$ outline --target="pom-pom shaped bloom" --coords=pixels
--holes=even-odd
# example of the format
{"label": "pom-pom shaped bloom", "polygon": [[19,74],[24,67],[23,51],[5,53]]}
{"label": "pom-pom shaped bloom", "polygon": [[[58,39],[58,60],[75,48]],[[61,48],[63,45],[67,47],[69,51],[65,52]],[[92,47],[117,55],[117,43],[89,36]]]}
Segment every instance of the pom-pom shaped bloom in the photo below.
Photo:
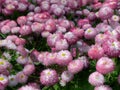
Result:
{"label": "pom-pom shaped bloom", "polygon": [[32,31],[30,26],[26,25],[22,25],[24,26],[21,26],[19,33],[22,35],[26,35],[31,34]]}
{"label": "pom-pom shaped bloom", "polygon": [[26,16],[20,16],[19,18],[18,16],[17,22],[20,26],[21,24],[21,26],[26,24],[27,20]]}
{"label": "pom-pom shaped bloom", "polygon": [[58,81],[58,75],[56,71],[51,69],[46,69],[42,71],[40,75],[40,81],[43,85],[50,86],[56,84]]}
{"label": "pom-pom shaped bloom", "polygon": [[71,31],[73,34],[79,38],[82,38],[84,35],[84,30],[79,28],[73,28]]}
{"label": "pom-pom shaped bloom", "polygon": [[65,82],[69,82],[73,79],[74,75],[68,71],[63,71],[65,72],[62,72],[61,76],[61,80]]}
{"label": "pom-pom shaped bloom", "polygon": [[57,53],[48,53],[44,58],[43,64],[46,66],[48,66],[56,63],[56,59]]}
{"label": "pom-pom shaped bloom", "polygon": [[35,71],[35,66],[31,64],[27,65],[26,64],[23,70],[24,74],[29,76],[30,75]]}
{"label": "pom-pom shaped bloom", "polygon": [[99,59],[96,65],[96,67],[97,71],[103,74],[107,74],[112,72],[115,68],[115,63],[112,61],[113,60],[107,57],[103,57]]}
{"label": "pom-pom shaped bloom", "polygon": [[28,57],[20,56],[17,58],[17,61],[18,63],[23,65],[27,63],[28,61]]}
{"label": "pom-pom shaped bloom", "polygon": [[95,44],[97,45],[92,45],[92,47],[90,48],[88,52],[88,56],[92,59],[98,59],[104,56],[104,52],[103,48],[99,45]]}
{"label": "pom-pom shaped bloom", "polygon": [[50,19],[46,21],[45,26],[45,30],[49,32],[54,32],[56,29],[56,24],[54,19]]}
{"label": "pom-pom shaped bloom", "polygon": [[28,79],[28,76],[26,75],[21,71],[22,72],[17,73],[16,77],[19,83],[26,83]]}
{"label": "pom-pom shaped bloom", "polygon": [[97,34],[97,33],[96,29],[92,28],[89,28],[85,31],[84,36],[86,39],[93,39]]}
{"label": "pom-pom shaped bloom", "polygon": [[40,32],[44,30],[45,26],[43,23],[34,22],[31,26],[32,31],[35,32]]}
{"label": "pom-pom shaped bloom", "polygon": [[94,90],[112,90],[112,88],[110,86],[106,85],[101,85],[96,87],[95,86]]}
{"label": "pom-pom shaped bloom", "polygon": [[17,90],[41,90],[36,88],[35,88],[29,85],[25,85],[27,86],[23,86]]}
{"label": "pom-pom shaped bloom", "polygon": [[16,75],[11,75],[8,77],[9,81],[8,85],[11,86],[16,86],[18,83],[18,79],[17,81]]}
{"label": "pom-pom shaped bloom", "polygon": [[55,45],[55,49],[58,50],[64,50],[68,49],[69,45],[66,39],[61,39],[57,41],[56,41]]}
{"label": "pom-pom shaped bloom", "polygon": [[94,73],[91,73],[88,80],[91,85],[96,86],[103,85],[103,84],[105,81],[104,77],[101,73],[97,72],[92,72]]}
{"label": "pom-pom shaped bloom", "polygon": [[80,56],[82,57],[77,58],[83,62],[83,64],[84,68],[88,68],[90,63],[87,57],[85,56]]}
{"label": "pom-pom shaped bloom", "polygon": [[78,37],[74,34],[72,32],[69,32],[65,33],[64,38],[69,42],[67,43],[72,44],[76,43],[77,39],[78,41]]}
{"label": "pom-pom shaped bloom", "polygon": [[73,58],[71,54],[68,50],[62,50],[58,52],[57,55],[56,59],[56,63],[60,65],[68,65],[68,63],[72,61]]}
{"label": "pom-pom shaped bloom", "polygon": [[109,7],[103,7],[99,10],[98,14],[99,16],[102,20],[111,18],[113,14],[113,9],[112,9]]}
{"label": "pom-pom shaped bloom", "polygon": [[5,88],[8,84],[8,77],[4,75],[0,74],[0,85],[3,85]]}
{"label": "pom-pom shaped bloom", "polygon": [[109,40],[103,43],[105,44],[102,45],[106,55],[108,55],[110,57],[118,57],[120,53],[120,42],[116,40],[110,40],[112,39]]}
{"label": "pom-pom shaped bloom", "polygon": [[1,28],[1,32],[4,34],[10,33],[11,29],[10,26],[6,25],[5,25]]}
{"label": "pom-pom shaped bloom", "polygon": [[82,71],[82,70],[84,66],[83,62],[80,60],[79,59],[71,61],[68,65],[68,71],[74,74],[78,73],[78,72]]}
{"label": "pom-pom shaped bloom", "polygon": [[57,40],[60,40],[62,38],[61,34],[50,34],[47,38],[47,42],[50,47],[54,47]]}

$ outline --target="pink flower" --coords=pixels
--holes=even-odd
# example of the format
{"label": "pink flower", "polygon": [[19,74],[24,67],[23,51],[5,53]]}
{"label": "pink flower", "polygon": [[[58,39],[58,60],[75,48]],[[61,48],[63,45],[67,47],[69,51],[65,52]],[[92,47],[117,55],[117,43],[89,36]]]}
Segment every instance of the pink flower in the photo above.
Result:
{"label": "pink flower", "polygon": [[20,26],[21,24],[21,26],[26,24],[27,20],[26,16],[20,16],[19,18],[18,16],[17,22]]}
{"label": "pink flower", "polygon": [[58,81],[58,75],[56,71],[51,69],[46,69],[42,71],[40,75],[40,80],[41,84],[48,86],[50,86],[56,84]]}
{"label": "pink flower", "polygon": [[98,59],[104,56],[104,52],[103,48],[99,45],[95,44],[97,45],[92,45],[92,46],[88,51],[88,56],[92,59]]}
{"label": "pink flower", "polygon": [[7,25],[4,25],[3,27],[2,25],[1,32],[4,34],[10,33],[11,28]]}
{"label": "pink flower", "polygon": [[94,73],[91,73],[88,80],[90,84],[94,86],[98,86],[103,85],[103,84],[105,81],[104,77],[101,73],[97,72],[92,72]]}
{"label": "pink flower", "polygon": [[107,74],[112,72],[115,68],[115,63],[112,61],[113,60],[107,57],[103,57],[99,59],[96,65],[96,67],[97,71],[103,74]]}
{"label": "pink flower", "polygon": [[48,53],[44,58],[43,64],[46,66],[48,66],[52,65],[56,63],[55,61],[56,59],[57,53]]}
{"label": "pink flower", "polygon": [[92,28],[89,28],[85,31],[84,36],[86,39],[93,39],[97,34],[97,33],[96,29]]}
{"label": "pink flower", "polygon": [[57,40],[59,40],[63,37],[62,36],[61,34],[50,34],[47,38],[47,43],[50,47],[54,47]]}
{"label": "pink flower", "polygon": [[74,33],[72,34],[76,35],[78,38],[82,38],[84,35],[84,30],[79,28],[74,28],[70,30]]}
{"label": "pink flower", "polygon": [[81,60],[77,59],[72,61],[68,64],[68,71],[74,74],[78,73],[78,72],[82,71],[82,70],[84,66],[83,62]]}
{"label": "pink flower", "polygon": [[99,16],[102,20],[111,18],[113,14],[113,9],[112,9],[109,7],[105,7],[107,6],[103,7],[99,10],[98,14]]}
{"label": "pink flower", "polygon": [[4,75],[0,74],[0,84],[4,86],[5,88],[8,84],[8,77]]}
{"label": "pink flower", "polygon": [[29,85],[25,85],[27,86],[23,86],[17,90],[41,90],[36,88],[35,88]]}
{"label": "pink flower", "polygon": [[44,30],[45,26],[43,23],[34,22],[31,26],[33,32],[42,32]]}
{"label": "pink flower", "polygon": [[11,75],[7,78],[9,79],[9,84],[7,85],[12,86],[16,86],[18,83],[18,79],[17,81],[16,75]]}
{"label": "pink flower", "polygon": [[71,54],[68,50],[62,50],[57,53],[56,62],[58,65],[68,65],[68,63],[72,61],[73,58]]}
{"label": "pink flower", "polygon": [[120,52],[120,42],[116,40],[111,40],[113,39],[115,38],[113,38],[108,40],[102,44],[105,54],[109,56],[110,57],[118,57]]}
{"label": "pink flower", "polygon": [[61,80],[67,83],[68,82],[69,82],[73,79],[74,75],[68,71],[63,71],[65,72],[62,72],[61,76]]}
{"label": "pink flower", "polygon": [[49,32],[55,32],[56,30],[56,24],[54,19],[48,19],[45,24],[45,30]]}
{"label": "pink flower", "polygon": [[68,32],[64,34],[64,38],[68,41],[69,44],[73,44],[76,43],[77,39],[78,41],[78,37],[72,32]]}
{"label": "pink flower", "polygon": [[27,35],[32,33],[31,27],[27,25],[23,25],[23,27],[22,25],[19,33],[22,35]]}
{"label": "pink flower", "polygon": [[55,49],[58,50],[64,50],[68,49],[69,45],[66,39],[61,39],[57,41],[56,41],[55,45]]}
{"label": "pink flower", "polygon": [[21,71],[22,72],[17,73],[16,77],[19,83],[26,83],[28,79],[28,76],[26,75]]}
{"label": "pink flower", "polygon": [[35,71],[35,66],[31,64],[27,64],[29,65],[25,65],[23,71],[24,74],[29,76],[30,75]]}
{"label": "pink flower", "polygon": [[28,57],[20,56],[17,58],[17,63],[24,65],[27,64],[28,60]]}
{"label": "pink flower", "polygon": [[107,85],[102,85],[95,87],[94,90],[112,90],[112,88]]}

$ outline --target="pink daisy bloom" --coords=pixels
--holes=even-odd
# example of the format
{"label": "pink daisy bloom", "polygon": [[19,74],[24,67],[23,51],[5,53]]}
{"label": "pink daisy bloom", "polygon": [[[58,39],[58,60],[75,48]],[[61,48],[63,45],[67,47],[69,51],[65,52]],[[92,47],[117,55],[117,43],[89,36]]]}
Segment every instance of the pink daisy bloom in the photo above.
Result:
{"label": "pink daisy bloom", "polygon": [[104,50],[101,46],[96,44],[97,45],[92,45],[90,49],[88,51],[88,56],[92,59],[98,59],[104,56]]}
{"label": "pink daisy bloom", "polygon": [[18,81],[18,83],[26,83],[28,79],[28,76],[26,75],[21,71],[22,72],[17,73],[16,77]]}
{"label": "pink daisy bloom", "polygon": [[35,71],[35,66],[31,64],[27,64],[29,65],[25,65],[23,70],[24,74],[29,76],[30,75]]}
{"label": "pink daisy bloom", "polygon": [[88,80],[91,85],[96,86],[103,85],[103,84],[105,81],[104,77],[101,73],[97,72],[92,72],[94,73],[91,73]]}
{"label": "pink daisy bloom", "polygon": [[63,71],[65,72],[62,72],[61,76],[61,80],[65,82],[69,82],[73,79],[74,75],[68,71]]}
{"label": "pink daisy bloom", "polygon": [[68,64],[68,71],[74,74],[78,73],[78,72],[82,71],[82,70],[84,66],[83,62],[81,60],[77,59],[72,61]]}
{"label": "pink daisy bloom", "polygon": [[56,63],[60,65],[68,65],[68,63],[72,61],[73,58],[71,54],[68,50],[62,50],[58,52],[57,55],[56,59]]}
{"label": "pink daisy bloom", "polygon": [[95,87],[94,90],[112,90],[112,88],[107,85],[102,85]]}
{"label": "pink daisy bloom", "polygon": [[112,61],[113,60],[107,57],[104,57],[100,58],[97,62],[96,67],[97,71],[103,74],[107,74],[112,72],[113,70],[114,72],[115,67],[115,63]]}
{"label": "pink daisy bloom", "polygon": [[23,86],[17,90],[41,90],[36,88],[35,88],[29,85],[25,85],[27,86]]}
{"label": "pink daisy bloom", "polygon": [[56,84],[58,81],[58,75],[56,71],[51,69],[46,69],[42,71],[40,75],[40,80],[41,84],[48,86],[50,86]]}

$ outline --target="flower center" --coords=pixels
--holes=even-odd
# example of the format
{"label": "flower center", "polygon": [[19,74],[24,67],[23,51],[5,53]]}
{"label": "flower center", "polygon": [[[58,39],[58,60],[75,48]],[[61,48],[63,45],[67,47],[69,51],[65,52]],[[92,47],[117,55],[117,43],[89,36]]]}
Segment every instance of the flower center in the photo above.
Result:
{"label": "flower center", "polygon": [[3,65],[5,63],[2,61],[1,60],[0,65]]}
{"label": "flower center", "polygon": [[5,79],[2,77],[0,77],[0,81],[3,81]]}
{"label": "flower center", "polygon": [[62,56],[66,56],[66,54],[64,53],[62,53]]}

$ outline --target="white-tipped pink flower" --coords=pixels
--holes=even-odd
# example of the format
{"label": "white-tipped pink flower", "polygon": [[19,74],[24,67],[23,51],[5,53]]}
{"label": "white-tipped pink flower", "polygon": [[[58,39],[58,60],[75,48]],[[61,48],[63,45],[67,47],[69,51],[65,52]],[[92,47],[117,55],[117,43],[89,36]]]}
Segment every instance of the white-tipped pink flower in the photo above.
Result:
{"label": "white-tipped pink flower", "polygon": [[41,90],[36,88],[35,88],[29,85],[25,85],[27,86],[23,86],[17,90]]}
{"label": "white-tipped pink flower", "polygon": [[47,38],[47,42],[50,47],[54,47],[57,40],[60,40],[62,38],[61,34],[50,34]]}
{"label": "white-tipped pink flower", "polygon": [[15,27],[11,28],[11,33],[15,34],[18,33],[19,33],[20,29],[20,27]]}
{"label": "white-tipped pink flower", "polygon": [[96,87],[95,86],[94,90],[112,90],[112,88],[110,86],[106,85],[101,85]]}
{"label": "white-tipped pink flower", "polygon": [[90,63],[87,57],[85,56],[80,56],[82,57],[77,58],[83,62],[83,64],[84,68],[88,68]]}
{"label": "white-tipped pink flower", "polygon": [[20,26],[21,24],[21,26],[26,24],[27,20],[26,16],[20,16],[19,18],[18,16],[17,22]]}
{"label": "white-tipped pink flower", "polygon": [[28,64],[27,66],[26,64],[23,70],[23,72],[24,74],[29,76],[30,75],[35,71],[35,66],[31,64]]}
{"label": "white-tipped pink flower", "polygon": [[17,73],[16,77],[19,83],[26,83],[28,79],[28,76],[26,75],[21,71],[22,72]]}
{"label": "white-tipped pink flower", "polygon": [[77,59],[72,61],[68,64],[68,71],[74,74],[78,73],[78,72],[82,71],[82,70],[84,66],[83,62],[81,60]]}
{"label": "white-tipped pink flower", "polygon": [[46,69],[42,71],[40,75],[40,80],[41,84],[48,86],[50,86],[56,84],[58,81],[58,75],[56,71],[51,69]]}
{"label": "white-tipped pink flower", "polygon": [[91,73],[88,80],[90,84],[94,86],[98,86],[103,85],[105,81],[104,77],[101,73],[97,72],[92,72],[94,73]]}
{"label": "white-tipped pink flower", "polygon": [[69,45],[66,39],[61,39],[57,41],[56,41],[55,45],[55,49],[58,50],[64,50],[68,49]]}
{"label": "white-tipped pink flower", "polygon": [[19,33],[22,35],[27,35],[32,33],[31,27],[27,25],[22,25],[24,26],[21,26]]}
{"label": "white-tipped pink flower", "polygon": [[79,28],[74,28],[70,31],[74,33],[73,34],[77,36],[78,38],[82,38],[84,35],[84,30]]}
{"label": "white-tipped pink flower", "polygon": [[71,62],[73,58],[71,54],[68,50],[62,50],[58,52],[57,55],[56,59],[56,63],[60,65],[68,65],[69,63],[70,62]]}
{"label": "white-tipped pink flower", "polygon": [[118,57],[120,53],[120,42],[116,40],[111,40],[113,39],[115,38],[113,38],[109,40],[108,40],[102,44],[104,50],[106,55],[108,55],[110,57]]}
{"label": "white-tipped pink flower", "polygon": [[4,75],[0,74],[0,84],[2,84],[5,88],[8,84],[8,77]]}
{"label": "white-tipped pink flower", "polygon": [[69,44],[73,44],[76,43],[77,39],[78,41],[78,38],[75,34],[71,32],[68,32],[64,34],[64,38],[68,41]]}
{"label": "white-tipped pink flower", "polygon": [[48,53],[44,58],[43,64],[46,66],[49,66],[55,64],[56,62],[55,63],[56,59],[57,53]]}
{"label": "white-tipped pink flower", "polygon": [[35,32],[42,32],[44,30],[45,26],[43,23],[34,22],[31,26],[32,31]]}
{"label": "white-tipped pink flower", "polygon": [[53,32],[56,31],[56,24],[54,19],[50,19],[46,21],[45,26],[45,30],[49,32]]}
{"label": "white-tipped pink flower", "polygon": [[16,75],[11,75],[7,78],[9,79],[9,84],[7,85],[12,86],[16,86],[18,83],[18,79],[17,81]]}
{"label": "white-tipped pink flower", "polygon": [[111,18],[113,14],[113,9],[112,9],[109,7],[103,7],[99,10],[98,14],[99,16],[102,20]]}
{"label": "white-tipped pink flower", "polygon": [[28,60],[28,57],[20,56],[17,58],[17,63],[24,65],[27,64]]}
{"label": "white-tipped pink flower", "polygon": [[65,72],[62,72],[61,76],[61,80],[67,83],[68,82],[69,82],[73,79],[74,75],[68,71],[63,71]]}
{"label": "white-tipped pink flower", "polygon": [[107,74],[112,72],[115,68],[115,64],[113,60],[107,57],[103,57],[99,59],[96,65],[96,67],[97,71],[103,74]]}
{"label": "white-tipped pink flower", "polygon": [[89,28],[85,31],[84,36],[86,39],[93,39],[97,34],[97,33],[96,29],[92,28]]}
{"label": "white-tipped pink flower", "polygon": [[88,51],[88,56],[92,59],[98,59],[104,56],[104,52],[103,48],[99,45],[95,44],[97,45],[92,45],[92,46]]}
{"label": "white-tipped pink flower", "polygon": [[1,32],[4,34],[10,33],[11,28],[7,25],[5,25],[1,28]]}

